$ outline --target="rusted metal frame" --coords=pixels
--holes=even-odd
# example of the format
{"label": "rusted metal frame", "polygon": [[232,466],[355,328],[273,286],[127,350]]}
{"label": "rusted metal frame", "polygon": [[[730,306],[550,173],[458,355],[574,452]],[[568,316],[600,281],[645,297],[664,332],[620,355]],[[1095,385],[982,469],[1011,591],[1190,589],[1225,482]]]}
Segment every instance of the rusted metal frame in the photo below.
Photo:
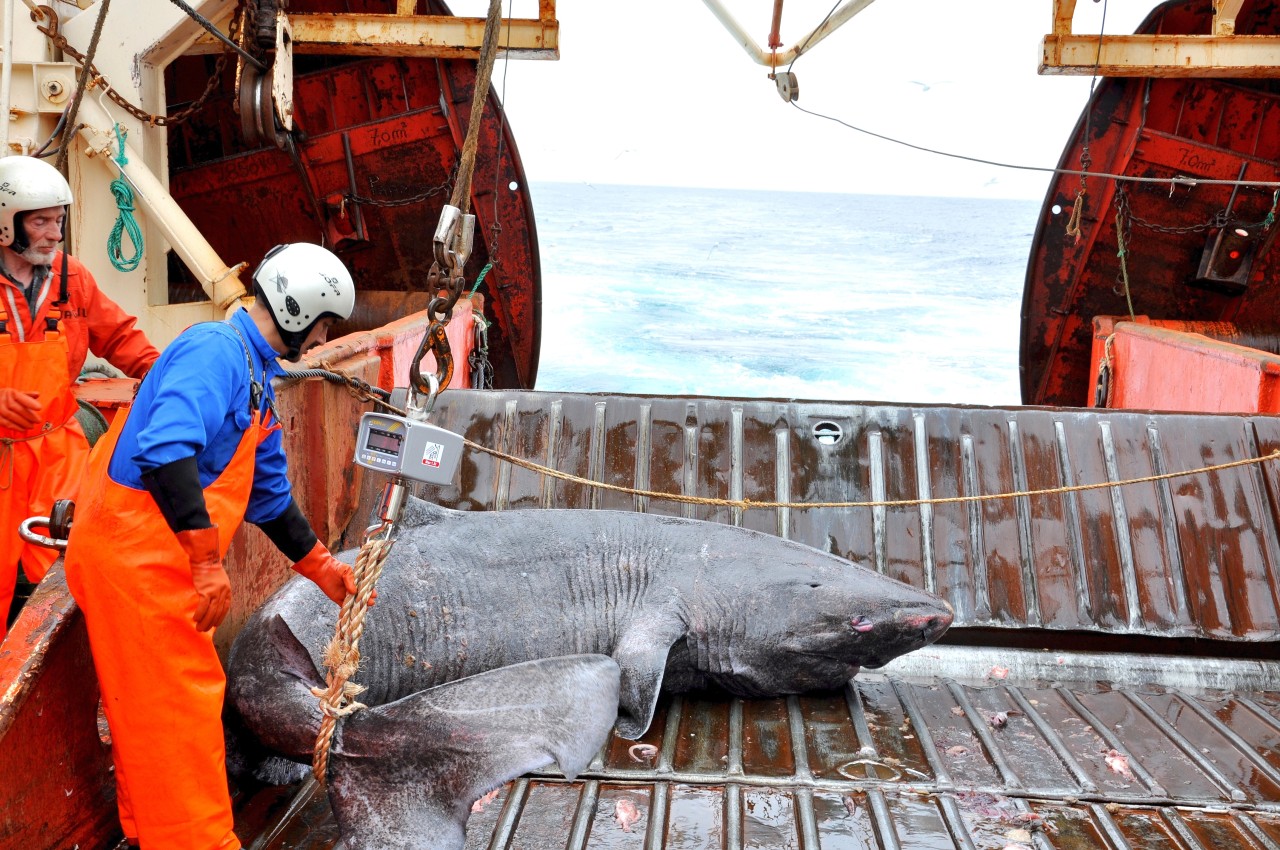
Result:
{"label": "rusted metal frame", "polygon": [[[1095,167],[1095,171],[1114,172],[1116,162],[1131,162],[1145,127],[1145,97],[1137,97],[1130,113],[1124,116],[1125,120],[1121,125],[1117,119],[1107,122],[1112,126],[1122,126],[1121,134],[1112,147],[1108,161]],[[1074,270],[1060,303],[1075,305],[1084,286],[1083,279],[1086,264],[1068,259],[1064,262]],[[1102,188],[1098,195],[1097,213],[1094,219],[1099,225],[1105,220],[1113,203],[1118,181],[1107,179],[1102,181]],[[1058,321],[1051,340],[1046,340],[1044,359],[1047,364],[1055,362],[1063,345],[1065,322]],[[1077,246],[1074,257],[1092,257],[1099,238],[1106,229],[1100,226],[1091,226],[1082,245]],[[1043,369],[1035,397],[1045,398],[1053,377],[1052,369]],[[1100,91],[1094,94],[1085,109],[1092,110],[1102,97]],[[1072,168],[1079,163],[1068,163],[1064,167]],[[1064,245],[1064,254],[1069,254]],[[1062,180],[1069,179],[1063,174]]]}
{"label": "rusted metal frame", "polygon": [[[1277,530],[1274,522],[1259,522],[1261,534],[1260,546],[1270,557],[1265,558],[1264,566],[1268,575],[1267,586],[1271,593],[1273,609],[1280,613],[1280,577],[1276,573],[1277,554],[1280,550],[1280,539],[1277,539]],[[1246,480],[1251,482],[1260,502],[1265,503],[1268,509],[1266,516],[1273,517],[1280,516],[1271,482],[1264,470],[1259,468],[1248,473]],[[1251,422],[1243,434],[1247,449],[1255,457],[1260,456],[1261,448],[1256,426]]]}
{"label": "rusted metal frame", "polygon": [[[638,490],[652,490],[651,469],[653,447],[652,442],[652,402],[646,401],[640,404],[637,420],[637,434],[635,444],[635,461],[633,481],[634,488]],[[638,513],[646,513],[649,505],[649,497],[636,494],[633,498],[633,510]]]}
{"label": "rusted metal frame", "polygon": [[1053,32],[1058,35],[1070,35],[1072,31],[1073,19],[1077,0],[1053,0]]}
{"label": "rusted metal frame", "polygon": [[1237,812],[1232,815],[1243,827],[1249,838],[1257,842],[1266,850],[1280,850],[1280,845],[1259,827],[1256,821],[1245,812]]}
{"label": "rusted metal frame", "polygon": [[[729,499],[740,501],[744,498],[744,410],[741,404],[734,404],[730,411],[730,441]],[[741,527],[744,511],[740,506],[733,506],[730,511],[730,521],[733,526]]]}
{"label": "rusted metal frame", "polygon": [[510,843],[524,807],[528,798],[530,781],[528,777],[521,777],[514,781],[504,803],[492,833],[492,838],[490,846],[501,847],[507,847]]}
{"label": "rusted metal frame", "polygon": [[961,850],[978,850],[965,824],[964,817],[953,794],[938,794],[937,799],[943,818],[952,839],[956,842]]}
{"label": "rusted metal frame", "polygon": [[[607,401],[597,401],[594,406],[594,414],[592,422],[588,455],[588,467],[585,477],[594,482],[603,483],[605,478],[605,449],[607,434],[606,427]],[[588,496],[590,509],[598,510],[601,492],[598,487],[591,487]]]}
{"label": "rusted metal frame", "polygon": [[890,684],[903,709],[905,717],[910,720],[925,757],[937,779],[937,786],[941,788],[945,780],[947,791],[955,785],[949,773],[942,765],[937,755],[937,749],[930,729],[924,720],[908,683],[896,676],[886,676],[887,680]]}
{"label": "rusted metal frame", "polygon": [[1243,4],[1244,0],[1214,0],[1213,31],[1216,36],[1230,36],[1235,34],[1236,19]]}
{"label": "rusted metal frame", "polygon": [[[518,409],[518,401],[514,398],[507,398],[503,408],[503,421],[501,435],[501,450],[508,454],[516,454],[515,440],[517,435],[516,420]],[[493,511],[502,511],[510,507],[510,495],[511,477],[513,466],[509,463],[498,461]]]}
{"label": "rusted metal frame", "polygon": [[[882,502],[887,500],[883,433],[878,428],[866,431],[868,467],[869,465],[871,497],[873,501]],[[887,572],[888,551],[887,528],[887,508],[883,505],[872,507],[873,546],[876,571],[882,574]]]}
{"label": "rusted metal frame", "polygon": [[726,771],[727,775],[731,777],[743,775],[743,701],[739,698],[735,698],[730,701],[728,720],[728,733]]}
{"label": "rusted metal frame", "polygon": [[[686,405],[685,423],[683,428],[684,438],[684,453],[681,488],[682,495],[691,496],[697,495],[697,471],[700,455],[698,436],[699,422],[697,403],[689,401]],[[691,503],[681,503],[681,516],[690,519],[695,517],[695,505]]]}
{"label": "rusted metal frame", "polygon": [[[486,19],[432,15],[333,13],[294,13],[287,16],[293,32],[293,49],[296,54],[319,54],[401,56],[420,58],[478,58]],[[558,40],[559,28],[552,9],[552,17],[535,19],[502,19],[503,32],[498,55],[529,59],[557,59],[559,54]]]}
{"label": "rusted metal frame", "polygon": [[812,787],[800,787],[793,792],[792,797],[797,818],[802,848],[820,848],[820,841]]}
{"label": "rusted metal frame", "polygon": [[[1053,687],[1054,692],[1103,739],[1110,748],[1121,752],[1125,745],[1114,732],[1108,728],[1069,689],[1060,684]],[[1172,795],[1137,761],[1133,760],[1129,764],[1136,779],[1146,786],[1151,795],[1172,799]]]}
{"label": "rusted metal frame", "polygon": [[[775,500],[784,504],[792,501],[791,478],[792,470],[791,457],[790,428],[781,427],[774,431],[775,443],[774,469],[775,473]],[[788,507],[780,507],[776,513],[776,535],[783,539],[791,539],[790,519],[792,510]]]}
{"label": "rusted metal frame", "polygon": [[[915,462],[917,498],[924,499],[932,498],[928,444],[927,419],[921,411],[913,411],[912,417],[915,454]],[[937,593],[937,573],[933,523],[934,519],[932,504],[924,503],[919,506],[921,529],[920,541],[922,553],[924,588],[931,593]]]}
{"label": "rusted metal frame", "polygon": [[[559,398],[552,402],[548,419],[548,434],[544,464],[549,468],[557,468],[555,453],[563,426],[563,402]],[[541,502],[544,508],[554,508],[555,479],[547,475],[542,475]],[[503,465],[509,467],[509,463]]]}
{"label": "rusted metal frame", "polygon": [[[1121,488],[1115,487],[1109,489],[1112,512],[1115,523],[1115,539],[1118,550],[1116,554],[1120,562],[1122,581],[1126,598],[1127,622],[1131,629],[1139,630],[1143,628],[1133,546],[1129,519]],[[1118,460],[1110,422],[1102,418],[1098,423],[1104,463],[1109,482],[1114,483],[1122,479],[1118,467]]]}
{"label": "rusted metal frame", "polygon": [[[1022,580],[1023,601],[1027,626],[1038,626],[1043,624],[1039,601],[1039,585],[1035,567],[1032,531],[1030,497],[1021,495],[1013,500],[1019,548],[1018,559]],[[1030,489],[1024,452],[1016,415],[1010,415],[1006,421],[1008,429],[1008,452],[1015,491],[1026,491]]]}
{"label": "rusted metal frame", "polygon": [[1162,806],[1159,811],[1164,821],[1189,850],[1207,850],[1189,827],[1176,808],[1169,806]]}
{"label": "rusted metal frame", "polygon": [[1139,34],[1122,36],[1049,34],[1044,37],[1039,72],[1043,75],[1070,75],[1173,78],[1266,78],[1280,76],[1280,66],[1275,58],[1280,54],[1280,35],[1167,35]]}
{"label": "rusted metal frame", "polygon": [[[1081,527],[1078,495],[1075,491],[1061,494],[1067,547],[1075,583],[1077,611],[1092,620],[1091,590],[1089,586],[1089,573],[1084,564],[1084,544]],[[1070,446],[1064,421],[1055,417],[1054,425],[1056,452],[1060,480],[1064,486],[1074,486],[1076,482],[1070,455]]]}
{"label": "rusted metal frame", "polygon": [[1280,718],[1275,717],[1253,699],[1242,695],[1235,695],[1236,701],[1258,717],[1257,718],[1280,732]]}
{"label": "rusted metal frame", "polygon": [[[1178,524],[1175,511],[1170,480],[1157,481],[1158,500],[1167,556],[1166,562],[1175,602],[1175,614],[1183,625],[1191,623],[1189,591],[1182,551],[1178,538]],[[1153,468],[1156,474],[1165,474],[1167,470],[1159,431],[1155,425],[1148,425],[1148,438]]]}
{"label": "rusted metal frame", "polygon": [[1169,695],[1189,708],[1217,733],[1224,738],[1254,765],[1255,769],[1274,784],[1280,787],[1280,772],[1264,758],[1241,736],[1204,707],[1199,701],[1190,696],[1179,691],[1174,691]]}
{"label": "rusted metal frame", "polygon": [[1215,784],[1223,790],[1233,802],[1244,802],[1248,796],[1221,772],[1210,760],[1167,720],[1137,694],[1125,688],[1121,693],[1129,702],[1155,726]]}
{"label": "rusted metal frame", "polygon": [[704,3],[751,59],[762,66],[773,67],[788,64],[796,58],[811,49],[837,29],[871,4],[874,0],[848,0],[832,13],[813,30],[801,38],[791,47],[780,53],[775,50],[760,47],[749,33],[736,19],[720,0],[703,0]]}
{"label": "rusted metal frame", "polygon": [[902,846],[899,841],[893,819],[883,792],[880,788],[870,788],[866,793],[873,828],[879,838],[881,850],[902,850]]}
{"label": "rusted metal frame", "polygon": [[1100,830],[1105,839],[1109,841],[1116,850],[1131,850],[1131,846],[1122,833],[1104,804],[1095,802],[1088,805],[1087,810]]}
{"label": "rusted metal frame", "polygon": [[592,779],[584,782],[570,830],[565,846],[566,850],[581,850],[586,847],[590,834],[590,830],[599,801],[600,781]]}
{"label": "rusted metal frame", "polygon": [[743,850],[743,838],[742,821],[743,807],[742,803],[743,789],[741,784],[731,781],[724,784],[723,798],[724,850]]}
{"label": "rusted metal frame", "polygon": [[1020,689],[1010,686],[1004,686],[1004,692],[1016,704],[1077,783],[1081,791],[1085,793],[1094,794],[1098,792],[1098,788],[1080,763],[1071,753],[1062,737],[1027,698],[1021,693]]}
{"label": "rusted metal frame", "polygon": [[[966,503],[969,533],[970,556],[973,564],[974,618],[976,622],[990,621],[992,615],[986,547],[981,505],[975,499]],[[963,465],[963,485],[968,496],[981,494],[973,436],[967,431],[961,435],[961,454]]]}
{"label": "rusted metal frame", "polygon": [[1026,786],[1005,757],[998,743],[992,734],[990,725],[982,718],[962,686],[953,680],[946,680],[945,684],[952,697],[963,711],[966,719],[972,727],[975,734],[987,751],[993,765],[999,773],[1006,788],[1010,790],[1025,790]]}

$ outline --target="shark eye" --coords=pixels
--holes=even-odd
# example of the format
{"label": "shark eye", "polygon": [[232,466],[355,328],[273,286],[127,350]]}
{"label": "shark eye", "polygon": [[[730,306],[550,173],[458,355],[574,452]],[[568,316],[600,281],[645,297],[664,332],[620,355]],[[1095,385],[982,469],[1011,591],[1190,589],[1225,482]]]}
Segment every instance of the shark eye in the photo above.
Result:
{"label": "shark eye", "polygon": [[813,589],[816,589],[821,587],[821,583],[811,583],[810,582],[809,587]]}

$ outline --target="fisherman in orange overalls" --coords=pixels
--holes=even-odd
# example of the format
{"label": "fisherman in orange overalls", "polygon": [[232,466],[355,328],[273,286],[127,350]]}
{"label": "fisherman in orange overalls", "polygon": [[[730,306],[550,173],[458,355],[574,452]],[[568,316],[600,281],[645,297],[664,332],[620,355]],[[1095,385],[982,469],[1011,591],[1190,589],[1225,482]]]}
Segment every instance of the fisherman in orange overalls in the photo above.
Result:
{"label": "fisherman in orange overalls", "polygon": [[71,389],[82,368],[89,349],[132,377],[142,377],[159,355],[129,315],[99,290],[94,278],[78,261],[55,249],[63,239],[67,207],[74,200],[66,179],[51,165],[33,157],[13,156],[0,159],[0,336],[0,640],[4,637],[19,564],[30,581],[39,582],[58,555],[57,550],[23,542],[18,525],[30,516],[48,516],[55,500],[76,498],[90,448],[76,417],[77,405]]}
{"label": "fisherman in orange overalls", "polygon": [[294,359],[325,340],[331,322],[349,317],[354,306],[354,281],[339,259],[321,246],[299,243],[273,248],[254,273],[256,303],[221,322],[197,323],[172,342],[142,383],[127,418],[118,416],[95,449],[77,508],[64,562],[69,586],[84,613],[112,740],[121,821],[127,840],[149,850],[232,850],[241,846],[234,833],[221,724],[225,676],[213,643],[213,632],[229,610],[232,590],[222,562],[241,519],[257,524],[294,565],[339,605],[356,588],[351,567],[337,561],[317,538],[292,496],[278,421],[274,421],[272,378],[284,373],[276,358]]}

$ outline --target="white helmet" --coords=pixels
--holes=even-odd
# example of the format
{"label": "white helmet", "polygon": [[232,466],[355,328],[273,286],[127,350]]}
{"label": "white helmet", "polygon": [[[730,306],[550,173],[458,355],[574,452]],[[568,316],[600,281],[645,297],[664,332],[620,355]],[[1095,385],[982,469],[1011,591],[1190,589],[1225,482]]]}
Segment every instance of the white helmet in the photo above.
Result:
{"label": "white helmet", "polygon": [[288,348],[286,359],[297,360],[302,345],[313,327],[320,319],[331,316],[340,320],[349,318],[354,308],[355,288],[351,275],[340,259],[324,247],[308,243],[293,243],[277,246],[269,251],[253,274],[256,297],[265,302],[282,339]]}
{"label": "white helmet", "polygon": [[74,201],[68,182],[55,167],[35,157],[14,155],[0,158],[0,246],[11,247],[19,253],[27,249],[26,235],[21,226],[21,213],[58,206],[67,206]]}

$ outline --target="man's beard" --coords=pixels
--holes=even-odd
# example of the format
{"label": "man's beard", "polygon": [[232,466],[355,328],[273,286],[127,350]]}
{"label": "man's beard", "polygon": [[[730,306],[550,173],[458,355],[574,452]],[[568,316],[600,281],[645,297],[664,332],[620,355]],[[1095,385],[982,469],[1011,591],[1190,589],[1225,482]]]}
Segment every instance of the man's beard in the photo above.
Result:
{"label": "man's beard", "polygon": [[32,246],[20,253],[21,257],[33,265],[48,266],[52,264],[56,249],[52,248],[43,251]]}

